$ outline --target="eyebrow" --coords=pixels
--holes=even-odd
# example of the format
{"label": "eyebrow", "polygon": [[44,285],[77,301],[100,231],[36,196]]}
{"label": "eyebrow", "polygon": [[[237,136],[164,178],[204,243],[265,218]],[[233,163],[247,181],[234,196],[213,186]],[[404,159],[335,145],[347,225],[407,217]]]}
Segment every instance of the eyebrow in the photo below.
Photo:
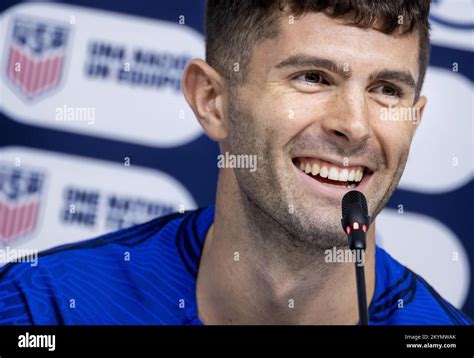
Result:
{"label": "eyebrow", "polygon": [[314,56],[302,54],[298,54],[289,57],[276,65],[275,68],[281,69],[291,67],[295,68],[308,67],[315,67],[322,68],[335,73],[339,75],[345,79],[349,79],[351,77],[351,73],[350,69],[345,70],[344,66],[335,62],[331,60]]}
{"label": "eyebrow", "polygon": [[[345,69],[343,64],[337,63],[329,59],[303,54],[297,54],[291,56],[277,64],[275,68],[281,69],[290,67],[297,68],[307,67],[322,68],[335,73],[347,80],[351,78],[352,74],[350,69]],[[416,83],[412,75],[406,71],[384,69],[371,74],[369,77],[369,81],[382,80],[396,80],[412,88],[416,88]]]}
{"label": "eyebrow", "polygon": [[412,88],[416,88],[416,83],[413,77],[409,72],[393,70],[381,70],[383,71],[378,71],[370,75],[369,81],[382,80],[395,80],[403,83],[408,86]]}

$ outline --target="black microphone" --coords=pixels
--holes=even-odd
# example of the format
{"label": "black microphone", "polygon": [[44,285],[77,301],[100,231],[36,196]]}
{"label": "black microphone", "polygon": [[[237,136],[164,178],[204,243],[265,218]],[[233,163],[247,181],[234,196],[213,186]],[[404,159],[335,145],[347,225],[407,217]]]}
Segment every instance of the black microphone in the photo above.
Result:
{"label": "black microphone", "polygon": [[346,193],[342,200],[342,216],[341,223],[344,231],[348,236],[349,244],[349,248],[355,251],[356,262],[355,263],[357,291],[360,325],[368,325],[368,315],[366,293],[364,267],[363,257],[366,247],[366,234],[370,225],[370,217],[368,211],[367,201],[364,195],[358,191],[354,190]]}

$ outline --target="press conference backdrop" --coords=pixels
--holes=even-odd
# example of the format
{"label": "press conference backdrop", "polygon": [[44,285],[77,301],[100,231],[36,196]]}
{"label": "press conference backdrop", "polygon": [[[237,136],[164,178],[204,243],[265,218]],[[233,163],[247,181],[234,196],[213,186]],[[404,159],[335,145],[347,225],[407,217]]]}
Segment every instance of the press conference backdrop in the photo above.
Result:
{"label": "press conference backdrop", "polygon": [[[62,244],[83,240],[175,211],[192,209],[213,203],[215,198],[218,147],[204,135],[181,93],[181,77],[188,60],[197,57],[204,58],[203,20],[204,4],[203,0],[157,1],[148,0],[112,1],[83,0],[59,2],[16,2],[4,0],[1,6],[0,33],[1,56],[0,113],[0,242],[3,250],[41,250]],[[471,0],[433,1],[431,17],[432,33],[432,56],[423,93],[429,98],[424,119],[415,137],[405,173],[395,194],[377,221],[377,242],[399,260],[426,278],[444,297],[474,317],[474,239],[472,233],[473,166],[473,4]]]}

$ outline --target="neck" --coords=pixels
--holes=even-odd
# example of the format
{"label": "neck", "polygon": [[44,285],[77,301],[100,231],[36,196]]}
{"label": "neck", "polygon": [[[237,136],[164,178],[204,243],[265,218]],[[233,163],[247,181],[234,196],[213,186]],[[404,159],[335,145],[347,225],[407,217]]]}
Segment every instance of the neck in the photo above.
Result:
{"label": "neck", "polygon": [[[327,263],[325,249],[307,247],[308,244],[292,240],[291,235],[240,194],[236,185],[222,185],[234,179],[232,173],[224,169],[219,176],[214,224],[207,234],[200,263],[197,285],[197,296],[200,320],[207,324],[356,324],[359,319],[358,314],[354,262]],[[375,282],[374,262],[375,242],[374,238],[375,225],[371,225],[367,238],[367,248],[365,256],[365,269],[368,304],[373,296]]]}

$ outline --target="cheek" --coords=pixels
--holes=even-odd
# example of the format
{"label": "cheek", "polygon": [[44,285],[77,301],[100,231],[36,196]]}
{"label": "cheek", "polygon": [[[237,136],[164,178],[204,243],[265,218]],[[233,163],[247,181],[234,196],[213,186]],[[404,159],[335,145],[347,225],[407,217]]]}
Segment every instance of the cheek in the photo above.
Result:
{"label": "cheek", "polygon": [[271,120],[271,127],[278,129],[278,132],[273,134],[278,136],[282,144],[285,145],[297,136],[308,127],[314,124],[327,113],[331,107],[329,97],[325,96],[312,96],[299,93],[288,93],[276,97],[269,103],[265,106],[272,113]]}
{"label": "cheek", "polygon": [[394,172],[398,170],[400,165],[404,164],[403,161],[406,160],[413,135],[413,125],[409,122],[393,122],[377,119],[375,124],[373,124],[374,135],[376,138],[385,156],[387,168],[390,172]]}
{"label": "cheek", "polygon": [[295,131],[292,121],[293,114],[290,105],[279,102],[272,98],[266,100],[263,98],[255,98],[245,104],[241,104],[241,108],[251,115],[252,121],[247,130],[252,133],[242,133],[249,139],[251,138],[255,145],[261,149],[265,147],[267,151],[271,148],[282,148]]}

